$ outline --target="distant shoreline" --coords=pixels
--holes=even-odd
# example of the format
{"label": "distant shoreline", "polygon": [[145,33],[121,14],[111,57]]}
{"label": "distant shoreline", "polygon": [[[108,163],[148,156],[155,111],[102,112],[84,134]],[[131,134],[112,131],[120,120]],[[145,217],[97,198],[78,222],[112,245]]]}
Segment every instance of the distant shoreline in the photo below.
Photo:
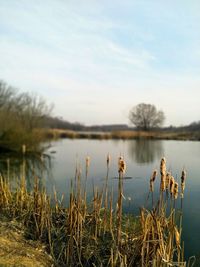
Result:
{"label": "distant shoreline", "polygon": [[184,131],[178,132],[156,131],[134,131],[136,130],[130,131],[125,130],[119,131],[105,132],[101,132],[95,131],[97,132],[89,131],[77,131],[69,130],[53,129],[49,129],[44,131],[44,137],[50,139],[61,139],[65,138],[74,139],[90,139],[105,140],[112,139],[133,140],[143,139],[154,140],[172,140],[193,141],[200,141],[200,133],[199,131],[191,132]]}

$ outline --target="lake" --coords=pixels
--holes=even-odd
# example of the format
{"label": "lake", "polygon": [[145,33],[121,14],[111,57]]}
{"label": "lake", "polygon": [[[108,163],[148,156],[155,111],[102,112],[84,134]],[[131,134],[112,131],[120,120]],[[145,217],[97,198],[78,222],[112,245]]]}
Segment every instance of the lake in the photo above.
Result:
{"label": "lake", "polygon": [[[118,158],[121,154],[126,161],[127,167],[124,183],[124,211],[132,213],[136,215],[139,214],[139,207],[146,205],[149,188],[149,179],[154,169],[160,170],[160,159],[164,156],[167,162],[167,167],[175,178],[180,182],[181,172],[184,168],[187,172],[186,186],[183,204],[183,239],[185,242],[185,254],[186,258],[195,254],[197,257],[200,253],[200,230],[199,232],[200,219],[200,142],[188,141],[174,141],[152,140],[93,140],[77,139],[71,140],[67,139],[63,139],[52,143],[52,147],[48,151],[52,156],[52,171],[51,175],[47,180],[46,185],[49,193],[53,192],[54,185],[59,195],[65,194],[64,202],[67,204],[70,187],[70,182],[75,178],[75,171],[77,164],[82,170],[82,178],[85,179],[85,160],[88,155],[90,158],[90,165],[88,179],[88,186],[87,188],[89,197],[92,197],[93,184],[99,188],[102,188],[104,184],[107,170],[106,163],[107,154],[109,153],[111,157],[109,176],[109,188],[112,188],[115,198],[117,195]],[[157,189],[159,184],[157,180]]]}
{"label": "lake", "polygon": [[[186,185],[183,203],[183,239],[185,243],[185,252],[186,260],[194,254],[198,259],[198,263],[194,266],[200,266],[200,233],[199,229],[200,223],[200,142],[196,141],[174,141],[152,140],[99,140],[77,139],[61,139],[51,143],[51,147],[47,150],[47,154],[51,155],[51,167],[47,168],[47,172],[43,171],[39,174],[44,178],[41,181],[46,187],[49,194],[53,195],[55,187],[59,198],[64,194],[64,205],[68,205],[71,180],[74,181],[76,166],[81,169],[83,185],[85,181],[86,161],[86,157],[90,156],[90,165],[87,180],[87,194],[88,200],[93,198],[93,185],[101,189],[105,184],[107,169],[106,161],[108,152],[111,157],[108,182],[110,191],[113,191],[113,198],[117,200],[118,182],[118,159],[120,155],[124,157],[127,167],[123,182],[124,190],[123,211],[127,213],[138,215],[140,207],[144,206],[146,207],[151,206],[151,198],[147,201],[149,190],[149,179],[155,169],[160,170],[160,159],[165,156],[167,163],[167,168],[180,184],[181,173],[184,168],[187,172]],[[18,160],[10,158],[10,166],[14,166],[13,172],[10,175],[17,173],[17,169]],[[0,162],[1,172],[9,164],[5,156]],[[156,199],[156,194],[159,190],[160,176],[159,174],[156,179],[155,188],[154,199]],[[36,169],[38,165],[36,161],[26,159],[27,164],[32,165]],[[33,179],[27,179],[27,187],[32,187],[33,183]],[[180,198],[176,203],[176,207],[180,208]]]}

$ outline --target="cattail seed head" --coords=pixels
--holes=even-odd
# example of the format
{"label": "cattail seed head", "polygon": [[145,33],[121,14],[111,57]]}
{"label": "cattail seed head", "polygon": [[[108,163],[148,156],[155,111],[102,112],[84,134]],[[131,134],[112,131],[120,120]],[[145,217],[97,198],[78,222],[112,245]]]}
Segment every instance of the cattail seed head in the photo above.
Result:
{"label": "cattail seed head", "polygon": [[157,172],[157,170],[154,170],[150,179],[150,192],[153,192],[154,190],[154,183],[156,178]]}
{"label": "cattail seed head", "polygon": [[165,191],[166,187],[165,185],[166,175],[166,161],[164,157],[161,159],[160,166],[160,172],[161,176],[160,189],[161,191]]}
{"label": "cattail seed head", "polygon": [[154,170],[151,178],[152,182],[155,182],[156,177],[157,173],[157,170]]}
{"label": "cattail seed head", "polygon": [[169,189],[170,181],[171,177],[171,173],[169,172],[167,172],[166,177],[166,181],[165,185],[166,189]]}
{"label": "cattail seed head", "polygon": [[176,181],[174,184],[174,199],[177,199],[178,197],[178,184]]}
{"label": "cattail seed head", "polygon": [[186,171],[184,170],[182,171],[181,182],[181,198],[185,197],[184,196],[185,185],[186,175]]}
{"label": "cattail seed head", "polygon": [[175,178],[174,180],[174,178],[171,174],[170,179],[170,191],[171,195],[172,195],[174,191]]}
{"label": "cattail seed head", "polygon": [[184,170],[183,169],[181,179],[181,183],[184,183],[186,179],[186,171]]}
{"label": "cattail seed head", "polygon": [[118,172],[121,173],[125,173],[126,169],[126,164],[122,157],[120,155],[118,162]]}
{"label": "cattail seed head", "polygon": [[166,160],[164,157],[161,159],[160,166],[160,171],[161,175],[166,175]]}
{"label": "cattail seed head", "polygon": [[160,190],[162,191],[165,191],[166,187],[166,182],[165,184],[166,176],[167,175],[161,174]]}

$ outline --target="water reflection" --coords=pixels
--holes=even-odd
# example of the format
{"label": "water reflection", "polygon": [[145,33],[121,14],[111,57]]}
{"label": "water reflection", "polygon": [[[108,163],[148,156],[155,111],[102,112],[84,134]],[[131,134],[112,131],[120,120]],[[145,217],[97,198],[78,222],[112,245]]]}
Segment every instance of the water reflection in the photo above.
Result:
{"label": "water reflection", "polygon": [[164,155],[163,142],[159,140],[147,140],[141,139],[139,140],[133,140],[129,141],[128,145],[128,149],[129,155],[132,159],[134,161],[140,164],[151,163],[157,160],[161,160],[159,159]]}
{"label": "water reflection", "polygon": [[44,182],[44,178],[47,177],[51,177],[51,159],[47,154],[37,153],[26,153],[28,154],[24,155],[21,153],[8,153],[4,154],[0,154],[0,174],[4,179],[8,179],[13,186],[17,183],[18,183],[22,176],[26,177],[27,190],[31,190],[33,188],[35,176],[39,179],[39,186],[42,186]]}
{"label": "water reflection", "polygon": [[[115,177],[117,174],[117,160],[120,153],[124,154],[127,161],[127,175],[135,178],[124,180],[124,196],[132,199],[131,205],[124,199],[124,210],[138,215],[138,207],[142,206],[147,197],[149,186],[149,177],[154,167],[159,168],[160,158],[164,155],[167,160],[167,165],[172,171],[174,175],[178,174],[178,178],[183,167],[187,170],[188,176],[185,192],[183,210],[183,239],[185,242],[185,254],[186,258],[194,254],[199,255],[199,246],[200,234],[199,230],[200,220],[200,207],[198,204],[200,201],[200,181],[199,177],[200,167],[200,142],[185,141],[133,140],[126,141],[120,140],[108,140],[64,139],[52,143],[52,147],[46,152],[51,154],[52,168],[52,172],[50,177],[44,173],[36,172],[38,161],[33,164],[30,156],[30,170],[26,169],[30,174],[30,185],[33,181],[31,174],[35,173],[40,177],[46,176],[44,183],[47,188],[47,193],[53,196],[54,192],[54,185],[58,193],[58,200],[64,194],[65,196],[64,203],[68,204],[69,193],[71,181],[74,177],[77,155],[83,170],[82,176],[84,180],[84,168],[86,154],[91,156],[91,162],[88,183],[88,198],[93,197],[93,193],[94,185],[100,188],[102,188],[106,172],[105,166],[106,162],[106,156],[108,152],[111,154],[111,162],[110,166],[109,177]],[[14,169],[19,167],[15,158],[5,154],[0,157],[0,172],[7,176],[7,163],[6,159],[10,157],[10,178],[16,173]],[[113,202],[117,197],[118,183],[118,179],[109,179],[109,187],[113,193]],[[23,162],[21,154],[20,164],[20,166]],[[26,159],[27,165],[28,165],[28,159]],[[137,180],[136,177],[142,177]],[[37,156],[39,161],[40,155]],[[55,151],[56,153],[49,153]]]}

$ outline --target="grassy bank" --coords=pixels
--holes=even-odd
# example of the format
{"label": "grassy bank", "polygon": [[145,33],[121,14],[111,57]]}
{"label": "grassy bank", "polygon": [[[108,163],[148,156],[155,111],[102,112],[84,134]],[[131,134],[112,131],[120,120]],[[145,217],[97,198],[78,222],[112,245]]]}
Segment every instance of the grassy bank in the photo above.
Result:
{"label": "grassy bank", "polygon": [[[124,214],[122,209],[124,196],[123,191],[123,177],[126,166],[123,159],[119,158],[119,164],[118,195],[116,203],[114,204],[112,190],[108,188],[109,170],[109,163],[110,159],[108,156],[107,161],[107,173],[103,189],[100,191],[94,187],[93,192],[93,198],[91,202],[87,202],[86,180],[87,182],[87,171],[89,167],[89,158],[86,159],[86,178],[81,182],[81,172],[77,167],[75,179],[71,183],[71,187],[70,200],[67,207],[63,207],[62,200],[58,199],[55,190],[53,200],[47,195],[44,188],[39,190],[39,182],[36,176],[33,191],[28,192],[26,188],[25,173],[25,164],[22,168],[21,179],[17,187],[10,184],[8,177],[0,177],[0,210],[3,215],[10,220],[16,220],[22,224],[24,228],[24,237],[30,240],[35,240],[39,241],[45,245],[47,251],[51,256],[55,266],[110,266],[114,267],[121,266],[138,266],[147,267],[153,266],[157,267],[172,266],[187,266],[184,257],[184,246],[181,240],[182,228],[182,207],[178,207],[176,203],[179,197],[183,198],[185,182],[185,171],[182,172],[180,191],[178,193],[178,184],[174,179],[171,174],[167,172],[165,159],[161,160],[159,180],[155,170],[150,179],[149,195],[147,200],[152,209],[141,208],[140,216],[128,215]],[[157,179],[160,184],[160,192],[158,201],[154,199],[154,185]]]}
{"label": "grassy bank", "polygon": [[162,140],[200,140],[200,132],[176,132],[154,131],[124,131],[102,132],[81,132],[69,130],[51,129],[47,130],[46,130],[42,133],[44,137],[44,138],[51,139],[65,138],[69,138],[74,139],[72,138],[89,139],[122,139],[126,140],[135,139],[152,139],[157,140],[155,139]]}

